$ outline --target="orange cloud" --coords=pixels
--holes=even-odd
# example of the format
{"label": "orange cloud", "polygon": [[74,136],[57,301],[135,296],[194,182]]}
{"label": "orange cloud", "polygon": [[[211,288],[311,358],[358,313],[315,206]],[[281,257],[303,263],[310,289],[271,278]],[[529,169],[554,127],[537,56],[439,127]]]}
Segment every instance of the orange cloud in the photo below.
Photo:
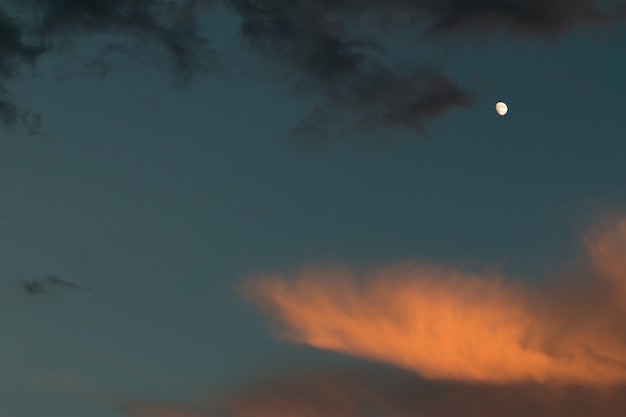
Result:
{"label": "orange cloud", "polygon": [[369,272],[359,276],[346,267],[331,267],[305,270],[289,280],[277,275],[247,282],[243,291],[283,326],[283,338],[319,348],[384,362],[415,372],[427,378],[500,383],[517,383],[526,381],[595,384],[618,384],[626,382],[626,258],[626,219],[613,223],[611,228],[593,236],[586,241],[590,260],[589,273],[582,284],[563,280],[549,293],[494,274],[473,274],[453,268],[415,264],[401,264]]}
{"label": "orange cloud", "polygon": [[624,307],[626,307],[626,219],[621,219],[613,220],[600,231],[594,234],[586,240],[586,245],[591,258],[594,264],[603,275],[603,278],[609,280],[612,285],[617,289],[619,298],[618,302]]}

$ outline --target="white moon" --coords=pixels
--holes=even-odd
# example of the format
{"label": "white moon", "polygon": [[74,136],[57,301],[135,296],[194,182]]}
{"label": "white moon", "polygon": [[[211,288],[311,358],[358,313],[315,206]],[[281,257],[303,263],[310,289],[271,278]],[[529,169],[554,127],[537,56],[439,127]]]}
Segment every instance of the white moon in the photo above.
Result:
{"label": "white moon", "polygon": [[507,113],[508,109],[508,106],[503,102],[497,102],[495,106],[496,111],[499,115],[503,116]]}

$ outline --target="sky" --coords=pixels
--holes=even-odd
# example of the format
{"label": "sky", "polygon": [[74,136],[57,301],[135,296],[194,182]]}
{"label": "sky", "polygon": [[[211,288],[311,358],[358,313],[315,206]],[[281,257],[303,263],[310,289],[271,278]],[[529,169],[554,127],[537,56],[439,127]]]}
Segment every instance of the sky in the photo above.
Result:
{"label": "sky", "polygon": [[[626,414],[626,229],[626,2],[618,0],[360,0],[0,0],[0,416],[15,417],[620,417]],[[494,110],[497,101],[506,101],[509,111],[502,117]]]}

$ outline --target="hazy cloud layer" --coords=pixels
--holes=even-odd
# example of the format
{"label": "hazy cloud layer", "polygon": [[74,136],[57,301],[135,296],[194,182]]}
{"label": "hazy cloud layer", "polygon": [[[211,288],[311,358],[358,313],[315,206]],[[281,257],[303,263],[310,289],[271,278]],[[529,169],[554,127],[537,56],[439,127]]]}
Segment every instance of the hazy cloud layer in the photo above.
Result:
{"label": "hazy cloud layer", "polygon": [[504,385],[472,384],[428,381],[390,370],[373,372],[353,371],[319,372],[270,378],[253,382],[236,388],[221,398],[214,398],[194,404],[161,403],[146,401],[135,401],[119,404],[117,408],[129,417],[372,417],[376,416],[405,417],[588,417],[599,415],[606,417],[622,417],[626,404],[626,386],[621,386],[601,389],[577,386],[550,385],[529,383]]}
{"label": "hazy cloud layer", "polygon": [[252,281],[245,288],[246,294],[283,326],[285,339],[324,349],[384,362],[412,371],[426,378],[495,383],[550,382],[602,385],[626,383],[626,220],[622,219],[586,240],[589,257],[586,266],[537,288],[500,276],[470,273],[455,268],[407,263],[358,274],[345,267],[332,267],[303,271],[291,279],[275,276]]}
{"label": "hazy cloud layer", "polygon": [[591,388],[552,385],[518,384],[504,386],[427,381],[392,372],[384,372],[372,374],[354,372],[348,373],[319,373],[293,376],[282,379],[264,381],[236,392],[225,402],[228,415],[234,417],[277,417],[298,416],[317,417],[336,416],[349,417],[380,416],[405,417],[530,417],[589,417],[593,415],[618,417],[626,405],[624,386],[602,391]]}

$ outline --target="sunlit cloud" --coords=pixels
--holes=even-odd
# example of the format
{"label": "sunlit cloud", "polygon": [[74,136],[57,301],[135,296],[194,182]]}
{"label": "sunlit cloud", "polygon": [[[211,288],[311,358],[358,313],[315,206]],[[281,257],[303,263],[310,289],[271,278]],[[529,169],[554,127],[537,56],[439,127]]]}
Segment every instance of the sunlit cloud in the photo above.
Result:
{"label": "sunlit cloud", "polygon": [[608,279],[617,290],[618,288],[619,300],[622,306],[626,308],[626,219],[618,219],[611,221],[598,232],[589,237],[586,241],[587,247],[594,264],[603,275],[604,279]]}
{"label": "sunlit cloud", "polygon": [[406,263],[361,273],[342,266],[321,267],[300,272],[293,277],[271,276],[253,280],[244,285],[244,293],[282,325],[281,337],[291,341],[359,357],[383,362],[412,371],[426,378],[495,383],[551,382],[606,385],[626,382],[626,291],[626,220],[613,221],[610,228],[593,234],[587,239],[588,261],[578,274],[542,288],[525,284],[494,273],[472,273],[455,268],[428,264]]}

